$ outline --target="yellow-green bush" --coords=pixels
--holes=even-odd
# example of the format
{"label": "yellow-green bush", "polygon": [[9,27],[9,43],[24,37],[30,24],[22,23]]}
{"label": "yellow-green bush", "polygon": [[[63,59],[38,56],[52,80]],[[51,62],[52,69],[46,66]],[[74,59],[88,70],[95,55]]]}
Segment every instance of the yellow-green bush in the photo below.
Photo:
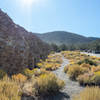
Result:
{"label": "yellow-green bush", "polygon": [[44,61],[41,60],[38,64],[37,62],[37,66],[40,68],[44,68],[49,71],[55,70],[59,68],[60,67],[62,62],[61,55],[57,54],[53,55],[52,54],[48,55],[48,58]]}
{"label": "yellow-green bush", "polygon": [[42,68],[43,66],[44,65],[42,60],[41,59],[39,63],[37,63],[38,68]]}
{"label": "yellow-green bush", "polygon": [[77,79],[81,86],[82,85],[100,85],[100,71],[93,73],[89,73],[82,75],[80,75]]}
{"label": "yellow-green bush", "polygon": [[64,73],[67,73],[68,71],[68,66],[65,66],[64,69]]}
{"label": "yellow-green bush", "polygon": [[90,69],[92,67],[88,64],[83,63],[80,67],[86,68]]}
{"label": "yellow-green bush", "polygon": [[43,74],[37,77],[32,78],[31,82],[27,84],[25,84],[23,90],[27,92],[27,94],[32,94],[35,95],[33,94],[38,95],[47,95],[59,92],[64,86],[64,84],[65,86],[64,81],[61,80],[56,77],[55,74],[51,73],[47,73],[49,74]]}
{"label": "yellow-green bush", "polygon": [[93,84],[96,85],[100,85],[100,71],[96,72],[95,72],[93,76],[91,78]]}
{"label": "yellow-green bush", "polygon": [[73,65],[69,67],[68,70],[68,74],[70,79],[75,80],[76,80],[79,75],[83,74],[88,70],[77,65]]}
{"label": "yellow-green bush", "polygon": [[92,81],[91,78],[93,75],[93,73],[88,74],[90,73],[86,73],[82,75],[79,75],[79,77],[77,79],[80,85],[85,85],[83,86],[88,85],[92,85]]}
{"label": "yellow-green bush", "polygon": [[85,59],[78,62],[79,66],[80,65],[84,63],[91,65],[97,66],[97,62],[94,61],[88,58],[85,58]]}
{"label": "yellow-green bush", "polygon": [[48,74],[43,74],[37,78],[37,83],[36,81],[37,87],[36,86],[37,89],[35,90],[38,90],[38,93],[43,95],[48,94],[56,93],[57,92],[64,87],[64,81],[58,79],[54,74],[50,73]]}
{"label": "yellow-green bush", "polygon": [[45,69],[49,71],[52,71],[58,69],[60,66],[60,64],[56,63],[51,63],[53,62],[49,63],[46,62],[44,66]]}
{"label": "yellow-green bush", "polygon": [[18,73],[20,74],[13,75],[12,78],[14,81],[21,82],[25,82],[27,79],[27,77],[22,74]]}
{"label": "yellow-green bush", "polygon": [[7,81],[1,80],[0,83],[0,100],[21,100],[20,94],[19,87],[15,82],[11,81]]}
{"label": "yellow-green bush", "polygon": [[91,68],[91,72],[96,72],[100,71],[100,66],[95,66],[97,67],[93,66]]}
{"label": "yellow-green bush", "polygon": [[0,79],[2,79],[6,74],[7,76],[6,72],[5,72],[2,70],[0,70]]}
{"label": "yellow-green bush", "polygon": [[23,69],[25,70],[21,73],[27,76],[29,78],[31,78],[34,73],[34,70],[31,70],[27,68],[25,69]]}
{"label": "yellow-green bush", "polygon": [[89,87],[91,88],[88,87],[86,88],[78,95],[74,96],[72,100],[100,100],[100,88],[98,87]]}

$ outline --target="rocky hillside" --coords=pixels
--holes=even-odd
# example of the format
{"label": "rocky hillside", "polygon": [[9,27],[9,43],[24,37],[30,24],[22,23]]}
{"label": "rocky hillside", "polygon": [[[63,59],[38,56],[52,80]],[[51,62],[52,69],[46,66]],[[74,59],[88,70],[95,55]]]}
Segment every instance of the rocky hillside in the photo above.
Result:
{"label": "rocky hillside", "polygon": [[19,72],[23,70],[23,68],[28,67],[32,68],[39,59],[40,58],[42,59],[46,57],[46,56],[49,52],[49,48],[47,44],[41,41],[38,37],[31,33],[27,31],[22,27],[19,27],[21,26],[15,24],[9,16],[1,10],[0,11],[0,69],[6,70],[5,71],[9,74],[11,74]]}
{"label": "rocky hillside", "polygon": [[44,41],[51,44],[52,43],[60,45],[63,44],[69,45],[70,44],[77,44],[84,43],[88,43],[92,41],[97,39],[98,38],[91,37],[87,38],[89,37],[82,36],[74,33],[62,31],[53,31],[55,32],[50,32],[42,34],[35,34],[42,39]]}

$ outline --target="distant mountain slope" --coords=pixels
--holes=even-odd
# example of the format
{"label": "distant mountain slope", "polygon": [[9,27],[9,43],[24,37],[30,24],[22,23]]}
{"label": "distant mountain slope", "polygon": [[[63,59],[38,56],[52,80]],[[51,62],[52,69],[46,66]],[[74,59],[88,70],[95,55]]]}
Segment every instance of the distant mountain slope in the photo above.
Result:
{"label": "distant mountain slope", "polygon": [[87,37],[90,39],[94,41],[95,40],[99,40],[100,38],[94,37]]}
{"label": "distant mountain slope", "polygon": [[22,27],[19,27],[21,26],[15,24],[9,16],[1,10],[0,11],[0,69],[2,69],[8,73],[9,74],[18,73],[16,72],[21,72],[24,68],[29,67],[34,67],[35,63],[41,58],[45,58],[49,51],[49,46],[45,43],[32,33],[31,33],[27,31]]}
{"label": "distant mountain slope", "polygon": [[90,38],[76,34],[70,32],[60,31],[53,31],[55,32],[50,32],[42,34],[35,34],[39,37],[41,37],[39,38],[46,42],[51,44],[52,43],[59,44],[57,45],[64,44],[75,44],[80,43],[78,44],[83,43],[88,43],[94,40],[96,40],[96,38],[91,37],[93,38],[89,37]]}

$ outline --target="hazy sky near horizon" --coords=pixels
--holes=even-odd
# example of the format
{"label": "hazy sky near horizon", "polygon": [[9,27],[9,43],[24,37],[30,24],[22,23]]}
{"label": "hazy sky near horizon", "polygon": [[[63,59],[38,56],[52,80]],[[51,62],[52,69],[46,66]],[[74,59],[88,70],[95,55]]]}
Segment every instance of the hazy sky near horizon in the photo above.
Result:
{"label": "hazy sky near horizon", "polygon": [[[21,27],[22,26],[29,31],[37,33],[43,33],[53,31],[67,31],[75,33],[86,36],[89,36],[100,37],[100,0],[32,0],[0,0],[0,8],[10,16],[17,25],[18,23]],[[30,2],[27,2],[28,1]]]}

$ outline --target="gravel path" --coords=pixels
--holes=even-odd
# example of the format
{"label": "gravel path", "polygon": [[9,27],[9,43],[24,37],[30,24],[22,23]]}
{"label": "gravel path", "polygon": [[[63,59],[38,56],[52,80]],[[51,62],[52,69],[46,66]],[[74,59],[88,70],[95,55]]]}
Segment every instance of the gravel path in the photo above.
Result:
{"label": "gravel path", "polygon": [[[63,59],[63,62],[60,68],[58,70],[54,71],[55,74],[61,79],[65,81],[65,88],[62,91],[64,94],[67,94],[70,98],[65,97],[62,99],[61,100],[71,100],[71,99],[73,95],[78,94],[81,90],[83,90],[83,87],[81,87],[79,86],[78,82],[74,82],[74,81],[72,81],[69,79],[68,75],[65,74],[63,70],[64,70],[64,68],[66,65],[68,65],[69,62],[68,62],[68,60],[63,57],[61,58]],[[56,99],[55,100],[56,100]],[[59,99],[60,100],[60,99]]]}

